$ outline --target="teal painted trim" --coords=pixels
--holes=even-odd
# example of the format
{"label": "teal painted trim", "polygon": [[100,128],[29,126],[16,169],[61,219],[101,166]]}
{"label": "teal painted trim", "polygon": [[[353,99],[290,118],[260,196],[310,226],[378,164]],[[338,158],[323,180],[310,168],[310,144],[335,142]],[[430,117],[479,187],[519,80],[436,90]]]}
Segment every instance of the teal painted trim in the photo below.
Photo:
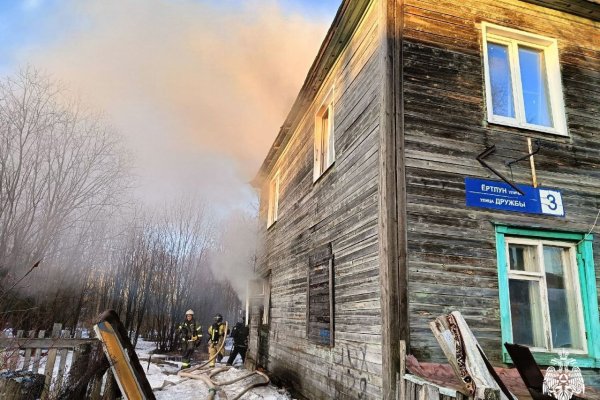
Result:
{"label": "teal painted trim", "polygon": [[586,241],[593,241],[593,235],[586,235],[577,233],[569,232],[545,231],[541,230],[537,230],[522,228],[517,228],[500,225],[496,225],[496,232],[499,233],[515,236],[524,236],[536,238],[546,238],[558,240],[570,240],[579,241],[585,238]]}
{"label": "teal painted trim", "polygon": [[[598,310],[598,295],[596,285],[595,266],[593,258],[593,235],[568,232],[559,232],[511,227],[497,224],[495,227],[499,290],[501,329],[502,343],[508,342],[512,344],[512,326],[510,312],[510,301],[508,271],[508,261],[506,257],[506,244],[505,235],[547,239],[577,241],[577,266],[579,277],[585,328],[587,335],[587,341],[588,355],[569,355],[575,359],[579,367],[586,368],[600,368],[600,318]],[[557,353],[534,353],[534,358],[539,365],[551,365],[551,360],[557,357]],[[504,362],[512,365],[512,360],[502,345],[502,357]]]}
{"label": "teal painted trim", "polygon": [[[508,268],[506,256],[506,247],[505,238],[503,233],[498,232],[498,227],[496,227],[496,250],[497,256],[498,276],[500,304],[500,313],[501,327],[502,343],[508,342],[513,343],[512,332],[512,327],[510,311],[509,283],[508,276]],[[502,348],[503,356],[509,356],[503,345]]]}
{"label": "teal painted trim", "polygon": [[[569,358],[576,360],[576,365],[581,368],[600,368],[600,360],[595,359],[584,355],[569,354]],[[538,365],[543,366],[548,366],[552,365],[552,359],[559,358],[557,353],[532,353],[535,360]],[[503,362],[507,364],[514,364],[507,352],[503,352]]]}
{"label": "teal painted trim", "polygon": [[598,297],[596,285],[595,266],[593,258],[593,250],[591,241],[583,241],[578,246],[581,250],[584,267],[584,272],[581,286],[585,287],[585,295],[583,298],[584,308],[587,309],[586,316],[586,324],[588,339],[588,352],[590,356],[595,358],[600,363],[600,318],[598,310]]}

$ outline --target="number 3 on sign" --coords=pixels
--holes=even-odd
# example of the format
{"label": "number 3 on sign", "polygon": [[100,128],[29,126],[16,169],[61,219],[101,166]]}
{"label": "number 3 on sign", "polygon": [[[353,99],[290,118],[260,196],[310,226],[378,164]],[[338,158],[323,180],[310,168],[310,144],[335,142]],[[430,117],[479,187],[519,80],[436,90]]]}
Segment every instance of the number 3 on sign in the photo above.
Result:
{"label": "number 3 on sign", "polygon": [[540,189],[539,192],[540,197],[541,209],[542,214],[548,214],[553,215],[564,216],[564,212],[562,200],[561,193],[557,191]]}

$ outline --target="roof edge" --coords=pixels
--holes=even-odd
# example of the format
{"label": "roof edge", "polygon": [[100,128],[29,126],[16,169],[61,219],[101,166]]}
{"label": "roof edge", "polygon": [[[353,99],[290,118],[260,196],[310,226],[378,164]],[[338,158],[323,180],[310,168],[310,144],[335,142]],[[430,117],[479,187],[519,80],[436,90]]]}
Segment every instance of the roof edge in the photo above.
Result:
{"label": "roof edge", "polygon": [[[349,38],[354,31],[364,11],[371,0],[343,0],[312,64],[301,88],[287,116],[255,177],[250,182],[253,187],[259,188],[266,177],[269,170],[277,160],[280,153],[288,143],[293,133],[292,129],[303,114],[304,110],[309,106],[330,68],[334,64]],[[318,84],[317,88],[313,87]]]}

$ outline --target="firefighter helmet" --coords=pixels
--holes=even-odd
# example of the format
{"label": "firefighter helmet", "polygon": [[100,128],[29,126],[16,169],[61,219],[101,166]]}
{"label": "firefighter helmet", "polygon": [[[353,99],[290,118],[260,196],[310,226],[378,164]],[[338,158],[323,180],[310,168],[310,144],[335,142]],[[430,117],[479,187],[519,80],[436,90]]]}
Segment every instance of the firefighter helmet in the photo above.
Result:
{"label": "firefighter helmet", "polygon": [[194,315],[194,311],[192,309],[188,309],[190,310],[186,311],[186,315],[192,315],[192,316]]}
{"label": "firefighter helmet", "polygon": [[223,316],[220,314],[216,314],[214,318],[215,321],[220,323],[221,322],[223,321]]}

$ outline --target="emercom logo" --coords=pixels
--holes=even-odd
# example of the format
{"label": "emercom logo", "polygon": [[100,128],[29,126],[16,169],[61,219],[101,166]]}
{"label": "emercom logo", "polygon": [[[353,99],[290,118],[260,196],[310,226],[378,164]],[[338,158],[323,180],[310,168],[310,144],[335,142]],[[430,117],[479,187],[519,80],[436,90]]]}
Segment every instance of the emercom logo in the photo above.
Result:
{"label": "emercom logo", "polygon": [[557,368],[550,366],[546,371],[543,384],[543,393],[551,396],[559,400],[567,400],[571,399],[573,395],[584,393],[585,389],[584,381],[580,369],[576,365],[576,360],[568,358],[569,353],[563,349],[558,351],[559,358],[553,358],[551,361]]}

